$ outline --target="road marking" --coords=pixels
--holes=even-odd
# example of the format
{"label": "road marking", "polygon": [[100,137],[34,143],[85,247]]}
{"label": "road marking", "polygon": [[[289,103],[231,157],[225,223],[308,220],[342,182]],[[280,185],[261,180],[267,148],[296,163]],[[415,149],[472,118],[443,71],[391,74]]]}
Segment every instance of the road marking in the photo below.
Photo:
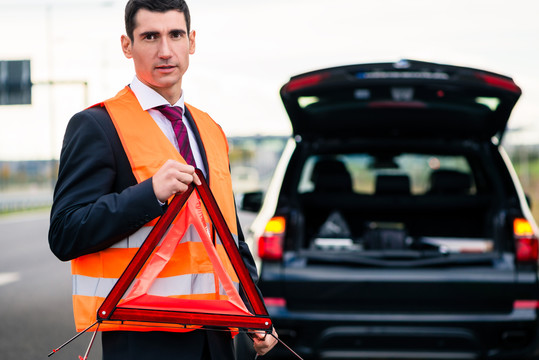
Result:
{"label": "road marking", "polygon": [[12,273],[0,273],[0,286],[6,285],[20,280],[20,274],[15,272],[10,272]]}

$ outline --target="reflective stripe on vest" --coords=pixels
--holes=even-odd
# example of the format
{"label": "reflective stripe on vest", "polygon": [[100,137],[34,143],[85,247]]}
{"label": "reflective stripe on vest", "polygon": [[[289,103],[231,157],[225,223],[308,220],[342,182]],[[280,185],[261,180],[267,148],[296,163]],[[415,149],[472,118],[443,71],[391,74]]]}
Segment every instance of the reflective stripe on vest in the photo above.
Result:
{"label": "reflective stripe on vest", "polygon": [[[208,273],[206,274],[190,274],[156,279],[148,292],[149,295],[153,295],[182,298],[194,294],[198,295],[213,294],[214,290],[214,273]],[[117,280],[112,278],[98,278],[79,275],[73,275],[73,292],[78,295],[104,297],[104,298],[109,294]],[[226,292],[221,285],[219,295],[226,295]],[[185,292],[184,294],[178,294],[178,288]]]}
{"label": "reflective stripe on vest", "polygon": [[[116,243],[109,248],[139,248],[145,240],[149,234],[153,227],[149,226],[144,226],[135,233]],[[221,244],[221,241],[218,235],[216,233],[215,244]],[[238,235],[232,234],[233,237],[236,243],[238,243]]]}
{"label": "reflective stripe on vest", "polygon": [[[139,183],[150,177],[169,159],[185,163],[182,157],[158,127],[148,113],[143,111],[131,90],[127,86],[115,97],[103,103],[112,119],[130,162],[134,175]],[[143,227],[133,234],[105,250],[72,260],[74,313],[77,331],[83,330],[95,321],[98,308],[151,230],[153,222]],[[196,231],[190,225],[169,261],[152,284],[148,292],[153,295],[198,299],[226,299],[226,293],[215,278],[210,261]],[[206,113],[186,104],[200,133],[208,162],[208,175],[211,190],[236,241],[237,237],[236,216],[229,171],[228,154],[228,145],[221,129]],[[137,323],[128,324],[104,323],[99,327],[100,331],[117,330],[147,331],[151,330],[186,331],[180,326],[159,324]],[[225,268],[237,287],[238,281],[220,240],[216,238],[216,247]]]}

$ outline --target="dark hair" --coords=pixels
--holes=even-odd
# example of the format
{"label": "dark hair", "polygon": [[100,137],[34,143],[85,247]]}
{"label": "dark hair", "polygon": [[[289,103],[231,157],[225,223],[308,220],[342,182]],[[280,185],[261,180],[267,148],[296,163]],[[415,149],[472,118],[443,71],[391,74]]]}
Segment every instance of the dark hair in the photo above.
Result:
{"label": "dark hair", "polygon": [[125,25],[127,34],[132,41],[134,41],[134,37],[135,19],[136,13],[141,9],[158,12],[165,12],[171,10],[177,10],[184,13],[188,35],[190,32],[190,15],[187,3],[183,0],[129,0],[125,9]]}

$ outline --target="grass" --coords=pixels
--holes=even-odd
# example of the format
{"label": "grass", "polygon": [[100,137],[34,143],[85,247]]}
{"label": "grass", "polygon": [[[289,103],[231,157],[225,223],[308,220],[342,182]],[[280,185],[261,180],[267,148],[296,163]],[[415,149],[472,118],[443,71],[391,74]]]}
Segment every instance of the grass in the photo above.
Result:
{"label": "grass", "polygon": [[515,170],[517,173],[525,193],[531,198],[532,209],[532,213],[537,222],[539,219],[539,158],[530,158],[526,164],[522,163],[517,159],[513,159],[513,163]]}

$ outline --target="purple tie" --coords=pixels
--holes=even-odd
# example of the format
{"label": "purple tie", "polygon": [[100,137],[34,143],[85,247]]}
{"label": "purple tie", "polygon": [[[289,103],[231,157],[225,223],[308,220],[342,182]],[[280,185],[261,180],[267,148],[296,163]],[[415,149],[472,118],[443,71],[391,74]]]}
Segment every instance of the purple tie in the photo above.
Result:
{"label": "purple tie", "polygon": [[189,141],[187,129],[182,119],[182,113],[183,109],[181,107],[164,105],[154,108],[161,112],[171,123],[178,142],[178,145],[181,155],[189,165],[196,167],[196,165],[191,149]]}

